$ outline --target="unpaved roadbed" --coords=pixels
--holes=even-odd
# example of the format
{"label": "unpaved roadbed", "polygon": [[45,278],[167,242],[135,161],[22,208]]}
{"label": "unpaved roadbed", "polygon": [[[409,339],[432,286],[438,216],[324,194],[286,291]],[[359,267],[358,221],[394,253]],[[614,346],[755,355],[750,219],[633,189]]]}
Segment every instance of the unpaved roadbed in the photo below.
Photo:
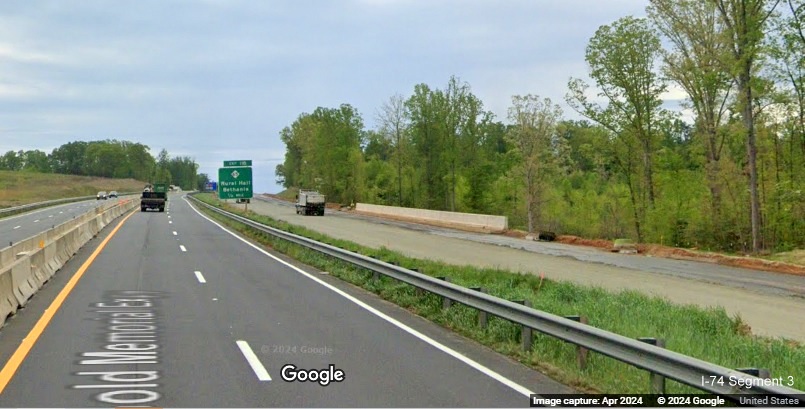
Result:
{"label": "unpaved roadbed", "polygon": [[[468,233],[406,223],[378,220],[370,221],[358,216],[328,213],[325,217],[308,217],[296,215],[293,208],[284,203],[274,201],[253,200],[248,209],[334,237],[377,248],[384,246],[412,257],[438,260],[453,264],[498,268],[536,274],[543,273],[550,279],[570,281],[617,291],[631,289],[664,297],[676,303],[723,307],[729,314],[740,314],[755,334],[786,337],[805,343],[805,326],[801,325],[805,310],[805,277],[754,271],[706,263],[645,257],[633,257],[607,253],[583,247],[551,243],[530,242],[508,237]],[[508,239],[525,249],[512,248],[509,242],[493,242]],[[485,237],[490,244],[477,242]]]}

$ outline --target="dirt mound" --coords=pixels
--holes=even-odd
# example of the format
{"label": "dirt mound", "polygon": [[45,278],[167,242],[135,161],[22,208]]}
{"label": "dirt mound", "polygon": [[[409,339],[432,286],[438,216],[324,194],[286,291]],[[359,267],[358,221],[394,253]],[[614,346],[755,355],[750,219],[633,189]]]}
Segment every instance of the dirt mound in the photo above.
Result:
{"label": "dirt mound", "polygon": [[[639,254],[658,257],[706,262],[743,268],[797,275],[805,275],[805,266],[795,264],[750,257],[743,257],[696,251],[688,249],[671,247],[654,244],[638,244],[637,249]],[[587,239],[570,235],[557,236],[557,242],[598,248],[609,251],[613,250],[613,243],[607,240],[597,239]]]}
{"label": "dirt mound", "polygon": [[510,229],[511,230],[507,230],[502,233],[504,236],[524,239],[527,235],[528,233],[522,230]]}
{"label": "dirt mound", "polygon": [[655,245],[638,245],[638,249],[641,253],[654,256],[678,259],[692,260],[732,266],[736,267],[805,276],[805,266],[782,262],[750,257],[729,256],[721,254],[702,252],[692,250]]}
{"label": "dirt mound", "polygon": [[582,238],[577,236],[569,235],[561,235],[556,238],[556,242],[567,244],[579,245],[604,249],[609,251],[613,248],[613,244],[611,241],[600,239],[590,239]]}
{"label": "dirt mound", "polygon": [[[750,257],[740,257],[665,246],[654,244],[637,244],[638,254],[657,257],[707,262],[744,268],[805,276],[805,266],[796,264]],[[561,243],[598,248],[605,251],[612,251],[614,246],[612,241],[601,239],[589,239],[571,235],[558,235],[555,241]],[[509,229],[499,234],[509,237],[524,239],[528,233],[524,231],[515,229]],[[431,223],[420,221],[414,221],[420,223],[445,227],[458,228],[463,230],[474,231],[461,226],[452,225],[448,223]],[[397,218],[386,215],[370,214],[371,216],[412,222],[410,218]],[[341,209],[341,204],[327,203],[327,208],[337,210]],[[273,194],[263,194],[266,196],[285,201],[295,202]]]}

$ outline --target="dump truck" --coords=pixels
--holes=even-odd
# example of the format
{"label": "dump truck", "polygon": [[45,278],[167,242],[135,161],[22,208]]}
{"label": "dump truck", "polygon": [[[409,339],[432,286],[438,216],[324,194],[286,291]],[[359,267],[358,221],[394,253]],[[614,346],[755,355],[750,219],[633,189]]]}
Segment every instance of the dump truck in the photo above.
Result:
{"label": "dump truck", "polygon": [[300,189],[297,195],[296,212],[298,214],[323,216],[325,209],[325,196],[317,191]]}
{"label": "dump truck", "polygon": [[156,183],[154,184],[149,184],[144,187],[141,200],[141,211],[144,212],[150,209],[154,209],[163,212],[167,201],[167,195],[168,185],[163,183]]}

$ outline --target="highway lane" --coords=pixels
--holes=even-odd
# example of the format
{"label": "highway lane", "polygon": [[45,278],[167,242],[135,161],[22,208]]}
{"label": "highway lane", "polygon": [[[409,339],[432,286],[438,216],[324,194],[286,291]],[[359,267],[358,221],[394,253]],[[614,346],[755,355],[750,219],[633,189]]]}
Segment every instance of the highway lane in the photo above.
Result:
{"label": "highway lane", "polygon": [[[134,212],[112,237],[108,229],[92,242],[93,247],[106,235],[110,240],[94,259],[86,248],[60,272],[59,277],[0,333],[0,356],[5,363],[23,338],[32,338],[28,331],[68,276],[86,266],[82,275],[0,394],[1,407],[66,407],[142,405],[167,407],[368,406],[527,407],[527,391],[542,393],[571,392],[568,388],[352,286],[249,245],[202,217],[177,195],[172,195],[167,213]],[[308,369],[338,368],[346,379],[326,385],[283,381],[280,369],[287,364]],[[0,382],[10,373],[7,364],[0,376]]]}
{"label": "highway lane", "polygon": [[[692,304],[708,307],[723,307],[730,315],[739,314],[751,327],[753,334],[787,337],[801,342],[805,340],[805,326],[791,324],[800,322],[805,314],[805,277],[746,270],[737,268],[685,261],[625,255],[612,255],[596,250],[585,249],[576,251],[588,253],[595,252],[618,259],[618,265],[574,257],[543,254],[548,247],[543,243],[514,239],[520,246],[488,243],[484,240],[507,240],[507,238],[481,234],[459,233],[453,230],[328,211],[325,217],[297,216],[291,203],[269,200],[253,200],[248,209],[273,218],[309,228],[327,235],[376,248],[385,247],[413,257],[438,260],[457,265],[471,265],[544,275],[548,278],[604,288],[613,291],[631,289],[662,297],[679,304]],[[657,269],[642,269],[640,265],[655,266],[661,266]]]}
{"label": "highway lane", "polygon": [[71,219],[107,202],[107,201],[88,200],[53,206],[3,218],[0,218],[0,248],[8,246],[10,242],[15,243],[38,234]]}

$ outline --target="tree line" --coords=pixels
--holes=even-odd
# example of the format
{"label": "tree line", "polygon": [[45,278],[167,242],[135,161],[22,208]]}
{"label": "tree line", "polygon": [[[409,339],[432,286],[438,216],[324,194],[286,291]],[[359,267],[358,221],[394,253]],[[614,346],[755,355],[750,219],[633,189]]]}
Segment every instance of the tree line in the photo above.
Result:
{"label": "tree line", "polygon": [[[349,203],[354,201],[444,210],[508,215],[511,225],[537,231],[605,238],[629,237],[646,242],[742,252],[782,250],[805,246],[805,28],[805,0],[650,0],[646,19],[627,16],[598,29],[585,48],[590,80],[570,78],[565,100],[584,120],[569,120],[554,101],[531,94],[514,96],[504,121],[495,117],[472,92],[470,85],[453,76],[442,89],[419,83],[408,96],[392,95],[377,112],[377,129],[365,129],[361,114],[349,104],[302,114],[280,133],[287,149],[284,162],[276,167],[277,181],[287,188],[319,188],[335,202]],[[692,120],[664,107],[663,96],[672,84],[686,93],[685,110],[692,114]]]}
{"label": "tree line", "polygon": [[165,149],[161,150],[155,158],[147,145],[127,141],[111,140],[85,142],[81,141],[70,142],[57,147],[49,154],[40,150],[16,151],[9,151],[0,157],[0,170],[26,171],[112,178],[130,178],[146,182],[162,182],[176,185],[189,190],[196,189],[205,176],[197,175],[198,166],[192,158],[183,156],[171,157]]}

